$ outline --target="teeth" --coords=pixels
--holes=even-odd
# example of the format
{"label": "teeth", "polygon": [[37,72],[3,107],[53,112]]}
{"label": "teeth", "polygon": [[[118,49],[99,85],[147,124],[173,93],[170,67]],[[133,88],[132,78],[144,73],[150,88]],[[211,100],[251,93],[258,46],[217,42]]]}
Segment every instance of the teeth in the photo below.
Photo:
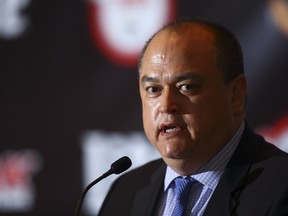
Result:
{"label": "teeth", "polygon": [[173,128],[169,128],[165,129],[165,132],[168,133],[177,131],[179,130],[175,127]]}

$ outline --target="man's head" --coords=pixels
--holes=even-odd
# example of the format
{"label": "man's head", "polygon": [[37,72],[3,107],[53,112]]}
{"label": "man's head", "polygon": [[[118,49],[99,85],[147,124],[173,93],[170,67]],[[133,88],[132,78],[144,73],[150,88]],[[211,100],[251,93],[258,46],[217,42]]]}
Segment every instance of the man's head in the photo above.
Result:
{"label": "man's head", "polygon": [[140,93],[142,101],[144,130],[149,140],[160,153],[166,163],[180,174],[191,174],[220,150],[227,142],[242,122],[244,117],[244,108],[246,92],[246,80],[243,74],[243,68],[241,48],[231,34],[221,27],[199,21],[181,21],[166,26],[156,33],[148,42],[140,58],[139,69],[139,75]]}

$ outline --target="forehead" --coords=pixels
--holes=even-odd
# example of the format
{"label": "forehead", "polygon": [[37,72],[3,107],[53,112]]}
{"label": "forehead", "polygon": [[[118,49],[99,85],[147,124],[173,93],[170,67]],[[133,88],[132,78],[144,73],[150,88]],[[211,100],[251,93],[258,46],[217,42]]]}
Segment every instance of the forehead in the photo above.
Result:
{"label": "forehead", "polygon": [[215,66],[215,54],[214,37],[213,33],[200,25],[185,24],[177,27],[159,32],[152,40],[147,48],[142,60],[142,66],[140,75],[145,73],[171,72],[172,70],[174,75],[180,75],[176,73],[196,71],[207,70],[209,69],[207,67]]}
{"label": "forehead", "polygon": [[215,36],[214,31],[209,27],[204,25],[192,23],[182,23],[174,26],[169,27],[165,28],[159,32],[154,37],[151,41],[146,50],[145,54],[149,53],[149,50],[156,48],[160,48],[166,45],[166,46],[170,47],[174,45],[181,46],[179,47],[184,46],[192,50],[194,46],[198,44],[205,44],[210,46],[214,46],[214,42]]}

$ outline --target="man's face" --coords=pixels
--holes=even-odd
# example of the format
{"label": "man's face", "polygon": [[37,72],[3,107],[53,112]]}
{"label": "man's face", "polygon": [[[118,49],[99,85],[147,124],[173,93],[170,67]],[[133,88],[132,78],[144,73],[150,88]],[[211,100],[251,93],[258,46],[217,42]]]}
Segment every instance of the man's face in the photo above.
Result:
{"label": "man's face", "polygon": [[[183,32],[177,34],[165,31],[160,33],[152,40],[143,57],[142,66],[139,79],[140,94],[142,99],[143,119],[144,129],[148,138],[166,161],[173,160],[197,161],[196,163],[202,164],[212,156],[227,142],[234,130],[234,112],[231,103],[233,95],[233,90],[230,84],[225,85],[223,79],[223,74],[219,68],[215,65],[215,53],[212,34],[196,26],[188,30],[183,29]],[[187,34],[192,31],[195,34]]]}

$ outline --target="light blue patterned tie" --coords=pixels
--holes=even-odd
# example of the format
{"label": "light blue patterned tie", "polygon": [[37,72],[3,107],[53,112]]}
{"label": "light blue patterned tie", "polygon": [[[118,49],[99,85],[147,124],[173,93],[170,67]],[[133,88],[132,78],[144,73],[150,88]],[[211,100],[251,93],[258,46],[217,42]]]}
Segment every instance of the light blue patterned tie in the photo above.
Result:
{"label": "light blue patterned tie", "polygon": [[194,182],[196,181],[194,179],[189,177],[185,178],[177,177],[179,178],[174,179],[175,185],[176,199],[176,203],[175,207],[171,216],[185,216],[185,213],[187,209],[187,204],[189,199],[190,189],[192,185],[193,181]]}

